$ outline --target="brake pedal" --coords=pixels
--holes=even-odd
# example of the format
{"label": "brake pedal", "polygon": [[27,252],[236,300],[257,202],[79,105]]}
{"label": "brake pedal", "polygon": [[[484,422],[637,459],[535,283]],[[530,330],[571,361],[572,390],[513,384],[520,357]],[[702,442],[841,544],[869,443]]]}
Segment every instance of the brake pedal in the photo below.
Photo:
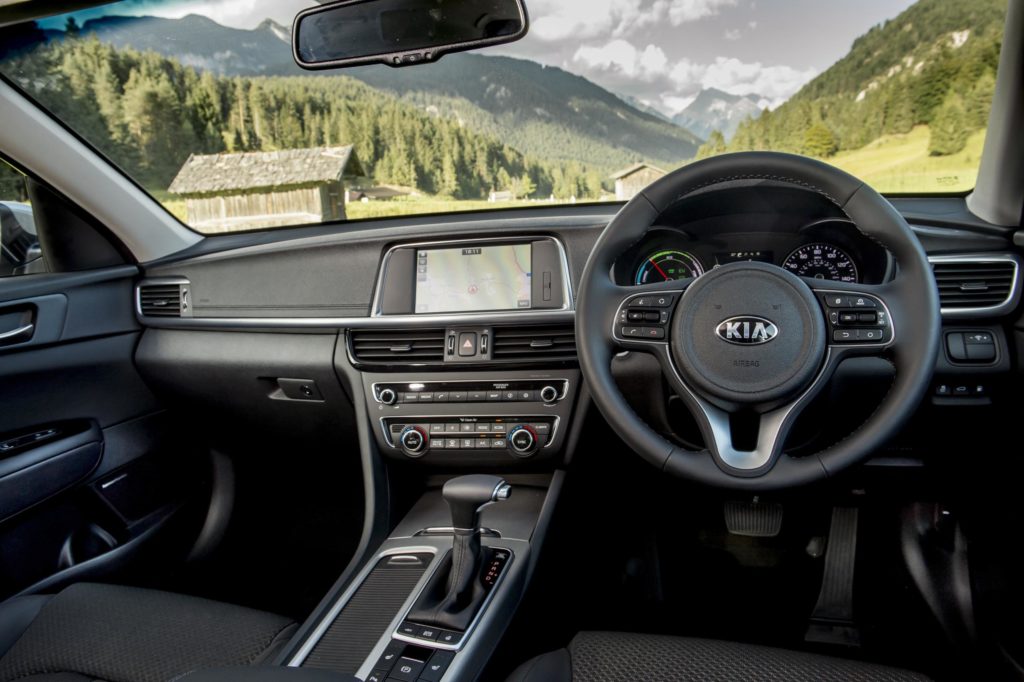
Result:
{"label": "brake pedal", "polygon": [[853,617],[853,591],[857,538],[858,512],[857,508],[835,507],[832,512],[831,524],[825,553],[822,583],[817,602],[809,620],[804,641],[825,644],[851,646],[860,646],[860,634]]}
{"label": "brake pedal", "polygon": [[754,537],[776,537],[780,533],[783,517],[783,508],[781,504],[775,503],[761,503],[758,497],[754,497],[752,502],[728,501],[724,504],[724,513],[725,521],[728,531],[735,535]]}

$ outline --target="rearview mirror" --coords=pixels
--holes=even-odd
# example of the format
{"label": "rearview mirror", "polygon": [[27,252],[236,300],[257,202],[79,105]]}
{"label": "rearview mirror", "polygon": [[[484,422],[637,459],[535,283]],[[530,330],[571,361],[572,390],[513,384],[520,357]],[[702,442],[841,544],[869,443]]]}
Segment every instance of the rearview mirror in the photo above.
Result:
{"label": "rearview mirror", "polygon": [[527,34],[528,18],[522,0],[344,0],[333,4],[310,8],[299,13],[295,20],[292,40],[295,60],[304,69],[320,69],[376,63],[401,66],[434,61],[444,54],[516,41]]}

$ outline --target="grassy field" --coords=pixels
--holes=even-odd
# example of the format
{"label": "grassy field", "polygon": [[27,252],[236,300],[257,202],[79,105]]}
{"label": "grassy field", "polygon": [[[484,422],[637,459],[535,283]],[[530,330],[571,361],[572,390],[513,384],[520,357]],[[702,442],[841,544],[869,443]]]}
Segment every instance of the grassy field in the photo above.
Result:
{"label": "grassy field", "polygon": [[934,157],[928,155],[929,129],[925,126],[918,126],[907,134],[885,136],[858,150],[842,152],[825,160],[864,180],[882,193],[935,193],[968,191],[974,187],[983,146],[985,134],[983,130],[971,134],[964,150],[954,155]]}
{"label": "grassy field", "polygon": [[[974,187],[985,135],[985,131],[977,131],[970,136],[964,150],[951,156],[933,157],[928,155],[929,129],[919,125],[907,134],[885,136],[858,150],[842,152],[825,160],[863,179],[883,193],[936,193],[968,191]],[[345,207],[350,220],[408,215],[552,205],[550,201],[521,201],[493,203],[483,200],[460,200],[423,196],[400,198],[386,201],[354,202]],[[186,222],[185,201],[174,198],[164,190],[150,191],[179,220]]]}

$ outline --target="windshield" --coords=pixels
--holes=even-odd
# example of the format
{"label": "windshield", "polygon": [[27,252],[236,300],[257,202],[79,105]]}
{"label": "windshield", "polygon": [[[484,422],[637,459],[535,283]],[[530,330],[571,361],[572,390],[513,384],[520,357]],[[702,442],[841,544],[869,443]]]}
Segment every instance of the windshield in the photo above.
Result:
{"label": "windshield", "polygon": [[521,42],[405,68],[374,66],[307,74],[292,63],[290,21],[310,0],[127,0],[2,30],[0,73],[109,158],[187,225],[208,233],[389,216],[597,201],[623,201],[666,172],[699,158],[739,150],[779,150],[823,158],[889,193],[967,192],[975,183],[993,93],[1007,0],[832,0],[828,2],[731,0],[526,0],[532,24]]}

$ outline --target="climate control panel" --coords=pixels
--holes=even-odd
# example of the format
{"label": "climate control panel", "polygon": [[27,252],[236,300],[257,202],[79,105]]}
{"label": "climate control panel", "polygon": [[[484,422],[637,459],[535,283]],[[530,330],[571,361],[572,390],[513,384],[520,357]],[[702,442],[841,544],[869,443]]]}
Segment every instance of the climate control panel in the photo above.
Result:
{"label": "climate control panel", "polygon": [[388,446],[411,458],[420,458],[432,452],[452,453],[456,451],[491,454],[497,452],[523,459],[530,458],[553,441],[559,421],[558,417],[542,416],[510,416],[481,419],[467,417],[435,418],[424,419],[411,423],[403,419],[382,419],[383,432]]}
{"label": "climate control panel", "polygon": [[382,382],[372,386],[375,401],[386,405],[440,403],[467,403],[471,404],[505,402],[540,402],[550,405],[562,400],[567,396],[568,380],[554,380],[460,381],[401,382]]}

